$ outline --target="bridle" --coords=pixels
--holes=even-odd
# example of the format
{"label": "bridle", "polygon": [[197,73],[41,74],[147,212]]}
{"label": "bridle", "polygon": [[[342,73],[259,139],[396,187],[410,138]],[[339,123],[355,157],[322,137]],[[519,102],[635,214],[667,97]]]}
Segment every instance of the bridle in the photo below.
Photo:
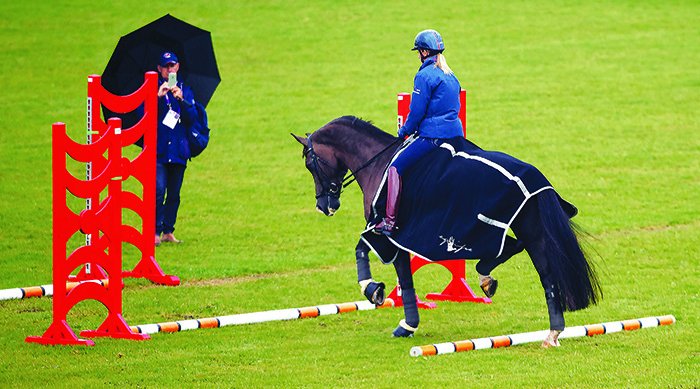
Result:
{"label": "bridle", "polygon": [[[339,170],[332,167],[329,163],[317,155],[313,148],[311,137],[309,134],[307,149],[304,153],[304,156],[310,157],[315,174],[319,179],[322,189],[321,193],[316,195],[316,199],[326,196],[333,198],[338,199],[343,189],[355,181],[359,172],[373,163],[376,159],[403,139],[399,138],[394,141],[383,149],[378,153],[363,164],[353,172],[351,171],[346,175],[349,169],[345,168],[342,174],[338,174],[336,177],[335,181],[323,172],[320,165],[322,164],[334,170]],[[343,176],[342,181],[337,178]]]}
{"label": "bridle", "polygon": [[347,168],[335,177],[329,177],[320,166],[323,164],[334,171],[339,170],[338,168],[333,168],[330,163],[326,161],[317,155],[313,148],[311,137],[309,134],[307,149],[304,154],[307,158],[311,158],[314,175],[319,179],[322,190],[321,193],[316,195],[316,200],[322,197],[326,197],[337,199],[339,198],[342,191],[341,187],[345,179],[341,181],[338,177],[343,177],[346,173],[348,169]]}

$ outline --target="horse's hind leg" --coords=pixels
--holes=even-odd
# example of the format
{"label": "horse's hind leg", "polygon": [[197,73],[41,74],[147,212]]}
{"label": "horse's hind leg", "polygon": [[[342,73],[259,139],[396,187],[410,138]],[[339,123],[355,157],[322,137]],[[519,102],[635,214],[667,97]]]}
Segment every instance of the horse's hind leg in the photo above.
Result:
{"label": "horse's hind leg", "polygon": [[400,249],[398,255],[393,263],[398,277],[402,293],[402,297],[404,308],[405,319],[401,320],[398,327],[392,333],[394,337],[411,337],[416,330],[419,324],[419,316],[416,296],[411,269],[409,253]]}
{"label": "horse's hind leg", "polygon": [[495,294],[498,283],[490,274],[496,267],[505,262],[513,256],[524,250],[524,245],[523,240],[515,239],[507,235],[502,253],[496,258],[481,259],[476,265],[476,270],[479,276],[479,283],[486,296],[490,298]]}
{"label": "horse's hind leg", "polygon": [[528,202],[514,222],[512,228],[517,237],[524,242],[526,251],[527,251],[540,278],[540,281],[545,292],[546,301],[550,325],[550,334],[543,344],[544,347],[557,346],[559,345],[557,338],[560,332],[564,330],[565,326],[565,322],[562,308],[556,298],[558,291],[550,271],[546,256],[544,231],[536,200],[533,199]]}
{"label": "horse's hind leg", "polygon": [[513,256],[523,251],[524,247],[524,241],[507,236],[506,237],[503,250],[499,257],[487,259],[481,259],[476,265],[476,269],[479,274],[485,275],[489,275],[496,267],[510,259]]}

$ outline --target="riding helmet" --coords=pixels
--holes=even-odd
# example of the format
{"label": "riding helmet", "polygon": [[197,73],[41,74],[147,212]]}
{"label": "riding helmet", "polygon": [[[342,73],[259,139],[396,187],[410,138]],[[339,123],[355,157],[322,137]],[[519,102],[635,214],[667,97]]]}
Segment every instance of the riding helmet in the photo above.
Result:
{"label": "riding helmet", "polygon": [[428,50],[436,52],[442,52],[445,48],[442,37],[436,30],[429,29],[419,32],[415,38],[413,50],[417,50],[421,49]]}

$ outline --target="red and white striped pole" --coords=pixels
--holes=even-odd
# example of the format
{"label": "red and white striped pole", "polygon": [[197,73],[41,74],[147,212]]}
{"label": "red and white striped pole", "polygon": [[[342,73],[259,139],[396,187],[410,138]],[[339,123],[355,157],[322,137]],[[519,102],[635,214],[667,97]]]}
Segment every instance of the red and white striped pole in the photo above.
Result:
{"label": "red and white striped pole", "polygon": [[358,311],[373,310],[378,308],[393,307],[395,302],[387,298],[382,306],[376,306],[367,300],[337,304],[331,304],[299,308],[295,308],[248,313],[200,319],[194,319],[163,323],[132,326],[131,331],[135,333],[150,334],[161,332],[177,332],[202,328],[216,328],[234,325],[252,324],[273,321],[280,321],[300,319]]}
{"label": "red and white striped pole", "polygon": [[[52,284],[20,288],[16,288],[0,290],[0,301],[4,300],[21,299],[36,297],[52,296],[54,292],[53,284]],[[102,280],[89,280],[77,282],[66,282],[66,291],[68,292],[75,288],[78,285],[84,282],[90,282],[99,283],[100,285],[107,286],[108,282],[107,278]]]}
{"label": "red and white striped pole", "polygon": [[[409,354],[414,357],[438,355],[475,350],[506,347],[519,344],[543,341],[549,334],[549,330],[515,334],[458,341],[412,347]],[[667,315],[620,321],[572,327],[567,328],[559,335],[559,339],[598,335],[667,325],[675,324],[675,316]]]}

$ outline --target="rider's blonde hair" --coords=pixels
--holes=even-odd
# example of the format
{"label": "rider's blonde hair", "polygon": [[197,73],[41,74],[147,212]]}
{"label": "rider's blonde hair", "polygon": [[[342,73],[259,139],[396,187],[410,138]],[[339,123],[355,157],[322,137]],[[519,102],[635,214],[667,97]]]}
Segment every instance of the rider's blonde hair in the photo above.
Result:
{"label": "rider's blonde hair", "polygon": [[438,53],[436,57],[436,66],[442,70],[445,74],[453,74],[453,72],[449,66],[448,65],[444,55],[440,53]]}

